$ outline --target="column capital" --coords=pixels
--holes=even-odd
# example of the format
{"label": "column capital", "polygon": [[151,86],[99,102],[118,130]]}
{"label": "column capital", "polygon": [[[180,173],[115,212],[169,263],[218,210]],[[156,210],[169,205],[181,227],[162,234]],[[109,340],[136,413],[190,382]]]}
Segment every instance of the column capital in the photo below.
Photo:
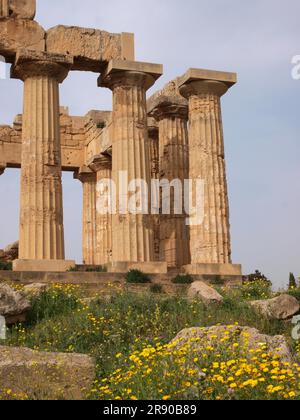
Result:
{"label": "column capital", "polygon": [[91,169],[87,166],[83,166],[78,171],[74,173],[74,179],[78,179],[79,181],[83,183],[96,181],[96,173]]}
{"label": "column capital", "polygon": [[111,156],[102,154],[101,154],[94,156],[88,164],[89,167],[92,171],[97,172],[104,169],[111,170],[112,168],[112,160]]}
{"label": "column capital", "polygon": [[197,69],[189,69],[179,80],[179,90],[182,96],[188,99],[189,97],[197,95],[206,94],[211,94],[216,95],[220,97],[224,95],[228,90],[232,86],[237,83],[237,73],[232,73],[209,70]]}
{"label": "column capital", "polygon": [[11,69],[11,77],[15,79],[20,79],[24,82],[27,78],[34,77],[45,76],[55,78],[61,84],[66,77],[73,63],[73,57],[68,55],[56,54],[25,49],[21,49],[17,51],[15,62]]}
{"label": "column capital", "polygon": [[188,120],[188,105],[187,101],[183,98],[162,95],[153,100],[148,102],[148,112],[149,116],[154,118],[158,121],[167,118],[180,118]]}
{"label": "column capital", "polygon": [[143,87],[147,90],[154,85],[155,81],[163,74],[163,66],[158,64],[119,60],[111,60],[105,71],[101,75],[98,80],[98,86],[108,88],[112,90],[118,86],[138,86]]}

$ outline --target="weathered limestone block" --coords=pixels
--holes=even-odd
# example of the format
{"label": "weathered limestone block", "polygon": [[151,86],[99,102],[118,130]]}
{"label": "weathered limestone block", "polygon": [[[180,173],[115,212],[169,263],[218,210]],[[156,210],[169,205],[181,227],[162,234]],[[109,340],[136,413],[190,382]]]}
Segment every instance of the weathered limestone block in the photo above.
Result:
{"label": "weathered limestone block", "polygon": [[[85,163],[85,152],[84,147],[86,139],[85,128],[85,117],[75,117],[69,116],[61,112],[60,115],[61,151],[62,155],[62,169],[65,171],[77,171]],[[0,167],[4,170],[7,166],[13,168],[21,168],[21,153],[22,131],[22,115],[18,115],[14,120],[13,127],[7,126],[0,126]]]}
{"label": "weathered limestone block", "polygon": [[164,101],[168,103],[173,102],[188,106],[188,102],[187,99],[183,98],[179,90],[179,85],[181,78],[177,78],[168,82],[163,88],[156,92],[147,100],[147,104],[148,110],[150,114],[153,109],[155,109],[158,104],[162,104]]}
{"label": "weathered limestone block", "polygon": [[88,164],[93,157],[102,154],[111,154],[112,136],[112,122],[111,124],[112,112],[110,111],[99,111],[93,110],[86,114],[85,135],[86,143],[85,141],[86,151],[85,155],[86,159],[85,164],[89,165]]}
{"label": "weathered limestone block", "polygon": [[9,389],[14,393],[27,395],[29,399],[48,400],[78,400],[85,399],[86,395],[91,389],[95,374],[95,362],[91,357],[80,354],[48,353],[34,351],[30,349],[19,347],[0,347],[0,396],[2,391]]}
{"label": "weathered limestone block", "polygon": [[25,321],[27,312],[28,312],[31,306],[29,301],[20,293],[14,290],[6,284],[0,284],[0,315],[4,316],[7,325],[11,325],[16,323]]}
{"label": "weathered limestone block", "polygon": [[72,69],[75,70],[101,72],[108,61],[115,59],[134,60],[134,38],[133,34],[114,34],[95,29],[59,25],[47,31],[46,40],[46,48],[48,52],[64,54],[71,54],[74,58],[74,64]]}
{"label": "weathered limestone block", "polygon": [[[11,141],[11,137],[13,129],[10,126],[6,125],[1,125],[0,128],[0,139],[1,145],[3,142],[9,142]],[[3,156],[1,152],[1,157]],[[0,148],[1,146],[0,144]]]}
{"label": "weathered limestone block", "polygon": [[13,18],[24,19],[28,19],[33,20],[35,16],[36,12],[36,0],[8,0],[9,6],[9,16]]}
{"label": "weathered limestone block", "polygon": [[212,326],[214,327],[200,328],[189,328],[181,331],[172,342],[176,348],[184,347],[188,342],[191,346],[191,351],[199,349],[199,359],[204,348],[209,345],[215,348],[216,352],[223,348],[225,343],[220,340],[225,337],[233,337],[228,343],[232,344],[233,340],[239,344],[239,352],[243,351],[243,357],[248,358],[254,357],[249,350],[254,350],[261,349],[262,344],[267,345],[268,351],[279,358],[282,362],[291,362],[293,359],[292,353],[286,338],[280,335],[276,336],[271,336],[262,334],[254,328],[235,326],[228,328],[228,326]]}
{"label": "weathered limestone block", "polygon": [[37,22],[26,19],[0,19],[0,55],[4,56],[7,62],[12,63],[14,62],[15,56],[18,49],[23,48],[39,51],[45,51],[45,31]]}
{"label": "weathered limestone block", "polygon": [[223,302],[223,298],[216,290],[205,283],[200,281],[198,281],[193,283],[190,287],[188,291],[188,298],[191,299],[200,299],[204,304],[208,306],[212,304],[219,304]]}
{"label": "weathered limestone block", "polygon": [[48,287],[49,287],[48,284],[44,283],[34,283],[24,286],[23,292],[21,293],[25,294],[25,296],[29,298],[41,296],[40,295],[47,291]]}
{"label": "weathered limestone block", "polygon": [[257,313],[269,319],[285,320],[291,318],[299,312],[300,308],[299,303],[297,299],[287,294],[283,294],[279,296],[272,299],[267,300],[255,301],[249,303]]}

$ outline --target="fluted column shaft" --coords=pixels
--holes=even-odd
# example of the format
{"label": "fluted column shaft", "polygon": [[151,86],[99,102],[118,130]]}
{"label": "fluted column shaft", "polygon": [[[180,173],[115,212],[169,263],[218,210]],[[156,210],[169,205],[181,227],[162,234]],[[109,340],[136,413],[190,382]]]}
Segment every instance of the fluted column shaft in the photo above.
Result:
{"label": "fluted column shaft", "polygon": [[[174,268],[179,268],[190,263],[189,250],[189,231],[186,222],[186,215],[184,211],[184,180],[188,179],[189,171],[189,158],[188,135],[187,123],[188,119],[188,106],[175,101],[171,102],[162,101],[151,113],[159,122],[159,172],[161,180],[166,179],[171,183],[178,179],[181,183],[182,189],[180,197],[175,197],[173,186],[170,191],[171,212],[167,215],[162,214],[160,217],[160,261],[167,261],[169,267]],[[175,198],[181,200],[182,210],[181,214],[175,214]]]}
{"label": "fluted column shaft", "polygon": [[64,243],[63,211],[61,169],[61,151],[59,113],[59,84],[65,79],[72,64],[72,59],[65,56],[25,50],[20,50],[17,55],[15,63],[11,70],[11,77],[21,79],[24,83],[24,100],[22,140],[21,176],[20,219],[19,260],[64,260],[65,256]]}
{"label": "fluted column shaft", "polygon": [[112,215],[111,208],[112,198],[109,194],[110,190],[109,183],[112,177],[112,160],[110,156],[99,155],[94,157],[93,162],[89,165],[96,173],[96,182],[97,180],[96,189],[96,248],[95,263],[98,265],[104,265],[110,263],[112,260]]}
{"label": "fluted column shaft", "polygon": [[83,189],[83,198],[82,221],[82,244],[83,264],[90,265],[96,265],[96,245],[97,247],[96,232],[96,173],[89,171],[87,167],[86,170],[81,170],[79,174],[76,177],[81,181]]}
{"label": "fluted column shaft", "polygon": [[[231,250],[228,195],[226,177],[223,133],[220,98],[229,88],[223,83],[213,81],[203,81],[199,82],[193,82],[181,88],[182,94],[189,99],[189,146],[190,150],[189,157],[189,163],[190,179],[195,180],[199,178],[204,180],[204,222],[200,225],[190,227],[190,244],[192,264],[201,263],[217,263],[222,264],[231,263]],[[193,189],[194,203],[196,202],[195,195],[196,190],[195,185]]]}
{"label": "fluted column shaft", "polygon": [[[117,214],[113,216],[113,261],[124,262],[149,262],[154,260],[153,232],[150,214],[133,214],[127,210],[120,212],[120,207],[119,193],[121,189],[120,181],[120,171],[128,174],[128,183],[134,180],[143,180],[150,186],[150,172],[147,124],[146,91],[154,82],[153,77],[143,72],[122,71],[112,74],[109,86],[113,92],[113,118],[112,165],[112,178],[117,188]],[[126,197],[130,199],[128,192]]]}
{"label": "fluted column shaft", "polygon": [[61,171],[61,152],[59,122],[59,104],[58,81],[54,77],[40,76],[28,77],[24,83],[24,101],[22,143],[21,174],[20,230],[19,259],[43,260],[65,259],[64,244],[63,213]]}
{"label": "fluted column shaft", "polygon": [[[150,164],[151,178],[152,180],[156,179],[157,181],[159,178],[159,132],[157,124],[153,126],[150,117],[148,120],[148,144]],[[160,215],[152,215],[153,236],[154,250],[154,260],[159,262],[160,258]]]}

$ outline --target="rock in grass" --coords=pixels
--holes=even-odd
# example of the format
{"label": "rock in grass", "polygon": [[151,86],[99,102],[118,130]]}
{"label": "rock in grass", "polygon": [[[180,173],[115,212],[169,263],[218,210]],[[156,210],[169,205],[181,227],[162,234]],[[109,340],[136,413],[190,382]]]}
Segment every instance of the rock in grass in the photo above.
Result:
{"label": "rock in grass", "polygon": [[[261,334],[258,330],[249,327],[233,326],[212,326],[214,327],[200,328],[189,328],[181,331],[172,342],[176,348],[180,348],[189,343],[191,346],[191,351],[199,348],[199,355],[207,345],[211,346],[217,351],[227,345],[231,346],[232,344],[237,343],[239,347],[239,352],[242,350],[244,357],[254,357],[249,350],[254,350],[261,349],[263,344],[267,346],[267,350],[285,362],[291,362],[293,358],[289,345],[285,337],[280,335],[276,336],[272,336]],[[227,337],[226,341],[221,340]]]}
{"label": "rock in grass", "polygon": [[48,285],[44,283],[34,283],[24,286],[24,289],[23,294],[24,292],[25,296],[32,297],[37,297],[41,295],[43,293],[47,291],[48,287]]}
{"label": "rock in grass", "polygon": [[31,306],[30,302],[25,296],[18,292],[14,290],[6,284],[0,284],[0,315],[4,316],[7,325],[11,325],[19,322],[23,322],[26,320],[26,316]]}
{"label": "rock in grass", "polygon": [[213,288],[209,286],[205,283],[201,281],[197,281],[193,283],[192,284],[188,290],[188,298],[191,299],[197,299],[201,300],[204,304],[208,306],[214,304],[219,304],[223,302],[223,297]]}
{"label": "rock in grass", "polygon": [[77,354],[51,353],[37,352],[26,348],[0,347],[0,398],[2,392],[8,389],[14,394],[18,395],[21,394],[26,396],[30,399],[45,400],[80,400],[85,398],[87,393],[91,390],[95,375],[95,364],[93,359],[87,355]]}
{"label": "rock in grass", "polygon": [[259,314],[269,319],[282,320],[286,320],[291,318],[299,312],[300,306],[298,300],[292,296],[285,294],[279,296],[272,299],[256,301],[250,302],[250,304],[255,311]]}

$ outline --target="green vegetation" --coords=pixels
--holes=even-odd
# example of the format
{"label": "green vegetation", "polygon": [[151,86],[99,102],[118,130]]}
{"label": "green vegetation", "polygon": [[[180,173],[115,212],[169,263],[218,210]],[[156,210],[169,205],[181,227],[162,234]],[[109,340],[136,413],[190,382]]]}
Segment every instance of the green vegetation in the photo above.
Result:
{"label": "green vegetation", "polygon": [[130,270],[126,275],[126,277],[125,278],[127,283],[132,284],[144,284],[151,283],[151,281],[150,277],[146,274],[139,270]]}
{"label": "green vegetation", "polygon": [[225,284],[225,280],[221,277],[223,276],[215,275],[217,276],[214,276],[212,280],[209,282],[213,285],[218,286],[223,286]]}
{"label": "green vegetation", "polygon": [[163,289],[162,285],[158,284],[152,284],[150,287],[150,292],[154,294],[161,294],[163,293]]}
{"label": "green vegetation", "polygon": [[249,283],[253,282],[254,283],[260,282],[258,283],[265,283],[267,286],[272,287],[272,282],[263,274],[258,270],[256,270],[255,273],[248,275],[248,277],[247,282]]}
{"label": "green vegetation", "polygon": [[[231,334],[230,329],[235,325],[253,327],[264,333],[271,335],[284,334],[293,346],[295,357],[300,357],[300,343],[292,342],[291,335],[291,325],[285,322],[267,320],[255,314],[248,304],[249,294],[261,300],[271,293],[265,284],[252,282],[251,290],[248,283],[236,288],[223,287],[217,288],[224,295],[224,302],[217,309],[213,306],[208,308],[198,301],[191,302],[182,296],[171,297],[158,293],[158,288],[153,284],[151,288],[154,293],[149,292],[143,295],[117,291],[111,285],[110,298],[100,295],[88,305],[82,299],[81,290],[73,286],[55,285],[39,297],[33,298],[33,306],[26,324],[16,326],[10,329],[5,345],[23,346],[42,351],[86,353],[97,359],[97,368],[95,386],[87,398],[96,399],[243,399],[300,399],[299,382],[297,366],[284,366],[265,349],[255,353],[247,363],[242,349]],[[201,343],[201,350],[193,351],[190,343],[178,350],[168,344],[183,329],[191,327],[207,327],[219,324],[229,326],[227,336],[217,349],[208,342]],[[135,271],[128,273],[130,280],[141,282],[143,273]]]}
{"label": "green vegetation", "polygon": [[289,290],[293,290],[297,288],[297,282],[295,277],[293,273],[290,273],[289,280]]}
{"label": "green vegetation", "polygon": [[107,267],[103,266],[95,266],[97,267],[88,268],[84,271],[87,272],[104,273],[108,272],[107,271]]}
{"label": "green vegetation", "polygon": [[0,271],[11,271],[12,269],[12,262],[6,262],[0,261]]}
{"label": "green vegetation", "polygon": [[192,284],[193,282],[193,278],[189,275],[177,275],[173,280],[172,278],[172,283],[175,284]]}

